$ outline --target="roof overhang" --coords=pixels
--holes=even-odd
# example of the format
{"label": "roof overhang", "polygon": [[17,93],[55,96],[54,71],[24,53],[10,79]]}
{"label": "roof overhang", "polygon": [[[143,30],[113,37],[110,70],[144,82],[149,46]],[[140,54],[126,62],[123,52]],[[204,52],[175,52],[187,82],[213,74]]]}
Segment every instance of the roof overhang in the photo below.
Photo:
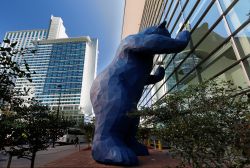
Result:
{"label": "roof overhang", "polygon": [[135,34],[139,32],[140,25],[142,16],[145,3],[145,0],[126,0],[125,3],[124,11],[123,22],[121,38],[122,39],[131,34]]}

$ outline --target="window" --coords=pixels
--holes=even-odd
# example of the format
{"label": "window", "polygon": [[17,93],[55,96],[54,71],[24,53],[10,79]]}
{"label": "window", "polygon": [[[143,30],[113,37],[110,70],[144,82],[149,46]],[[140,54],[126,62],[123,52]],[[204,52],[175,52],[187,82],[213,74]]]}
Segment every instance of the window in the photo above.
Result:
{"label": "window", "polygon": [[216,79],[218,82],[221,81],[229,81],[234,82],[232,83],[236,86],[239,86],[243,88],[249,87],[248,86],[248,85],[246,81],[246,80],[242,74],[243,74],[243,72],[241,66],[238,64],[229,70],[225,72],[216,78]]}
{"label": "window", "polygon": [[238,49],[241,57],[244,58],[242,57],[249,56],[250,54],[250,25],[249,23],[246,27],[234,36],[234,39],[236,43]]}
{"label": "window", "polygon": [[233,64],[234,63],[236,62],[236,57],[232,47],[231,41],[225,45],[204,63],[199,67],[204,70],[201,72],[201,76],[204,81],[205,81],[209,79]]}

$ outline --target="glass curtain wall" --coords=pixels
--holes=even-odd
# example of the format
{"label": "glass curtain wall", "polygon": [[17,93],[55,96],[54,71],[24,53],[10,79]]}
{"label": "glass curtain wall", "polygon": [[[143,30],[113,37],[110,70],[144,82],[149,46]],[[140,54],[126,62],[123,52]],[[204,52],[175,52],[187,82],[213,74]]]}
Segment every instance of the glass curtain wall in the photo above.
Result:
{"label": "glass curtain wall", "polygon": [[50,109],[57,110],[59,105],[60,107],[61,115],[72,118],[76,120],[83,120],[83,115],[80,110],[80,102],[82,87],[83,77],[83,73],[85,56],[86,42],[84,41],[77,42],[62,42],[54,43],[56,42],[40,43],[38,42],[34,48],[37,52],[34,54],[25,54],[25,58],[26,62],[30,65],[30,71],[35,72],[32,76],[32,83],[28,82],[24,79],[20,78],[17,82],[16,87],[21,88],[25,87],[30,89],[32,94],[31,93],[30,97],[34,97],[44,105],[47,105],[52,108]]}
{"label": "glass curtain wall", "polygon": [[[156,87],[156,85],[145,86],[145,91],[138,105],[139,106],[149,106],[166,95],[176,90],[184,89],[187,85],[194,84],[214,79],[220,81],[232,81],[235,86],[246,88],[250,86],[250,65],[249,67],[250,59],[250,1],[240,0],[166,0],[162,3],[163,9],[161,15],[156,14],[160,17],[156,22],[146,22],[145,13],[142,19],[143,24],[140,30],[149,26],[159,24],[160,21],[166,20],[167,22],[166,28],[168,29],[173,39],[179,32],[186,29],[191,32],[191,40],[187,47],[180,53],[176,54],[160,55],[156,60],[160,59],[165,69],[165,77],[162,83]],[[160,96],[157,96],[162,88],[165,88],[165,93]],[[147,0],[145,6],[150,5]],[[156,101],[153,97],[159,97]],[[151,15],[155,15],[152,11]],[[157,66],[157,62],[154,66]]]}

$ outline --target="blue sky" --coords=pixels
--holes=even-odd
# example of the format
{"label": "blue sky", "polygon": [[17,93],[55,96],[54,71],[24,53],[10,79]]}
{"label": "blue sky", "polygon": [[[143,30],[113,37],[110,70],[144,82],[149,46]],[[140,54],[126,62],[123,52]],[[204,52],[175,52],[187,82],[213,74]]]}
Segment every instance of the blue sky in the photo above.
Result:
{"label": "blue sky", "polygon": [[121,39],[122,22],[123,18],[124,2],[123,0],[3,0],[1,3],[1,10],[0,33],[0,39],[4,39],[5,32],[19,30],[42,29],[47,29],[49,24],[50,16],[52,15],[62,17],[66,31],[69,37],[75,37],[89,35],[89,36],[98,38],[99,44],[98,73],[104,69],[111,61],[115,54],[116,49],[118,46]]}

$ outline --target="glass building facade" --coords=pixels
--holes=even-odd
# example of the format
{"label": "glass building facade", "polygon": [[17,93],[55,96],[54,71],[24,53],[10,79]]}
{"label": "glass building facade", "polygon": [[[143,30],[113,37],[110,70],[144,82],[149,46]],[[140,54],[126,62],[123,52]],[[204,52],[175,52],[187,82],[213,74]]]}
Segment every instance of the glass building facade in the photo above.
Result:
{"label": "glass building facade", "polygon": [[16,88],[21,88],[26,87],[31,88],[33,94],[32,97],[34,97],[43,104],[48,106],[55,110],[60,106],[60,110],[64,116],[78,120],[83,118],[83,113],[80,106],[81,102],[82,89],[84,84],[83,80],[84,74],[84,64],[86,52],[86,38],[71,38],[62,40],[58,39],[52,40],[36,41],[34,49],[36,49],[36,54],[25,54],[24,58],[30,66],[30,70],[37,72],[32,75],[32,83],[30,83],[24,79],[18,78],[16,84]]}
{"label": "glass building facade", "polygon": [[[43,40],[47,38],[48,31],[44,29],[40,29],[42,30],[31,30],[15,31],[11,31],[6,33],[4,39],[9,39],[13,44],[13,42],[17,42],[17,46],[16,44],[15,49],[17,49],[33,47],[33,41],[36,40]],[[14,61],[18,63],[20,63],[22,59],[21,56],[22,55],[18,55],[14,57],[13,56]]]}
{"label": "glass building facade", "polygon": [[196,84],[201,82],[205,82],[209,80],[226,81],[232,81],[235,86],[239,86],[245,89],[249,89],[250,83],[250,1],[246,0],[146,0],[140,26],[140,30],[153,25],[157,25],[164,20],[168,21],[166,27],[174,39],[179,32],[186,29],[191,32],[191,40],[187,47],[181,53],[175,54],[164,54],[155,56],[155,60],[154,69],[159,65],[165,66],[165,76],[164,80],[154,85],[146,86],[144,93],[138,105],[139,106],[149,106],[171,92],[185,88],[188,84]]}
{"label": "glass building facade", "polygon": [[[66,43],[59,43],[53,44],[51,49],[51,54],[48,66],[47,73],[43,90],[42,95],[53,95],[58,94],[58,86],[60,85],[61,90],[62,94],[73,95],[79,95],[77,96],[69,96],[70,100],[65,103],[70,104],[80,104],[80,96],[82,81],[83,70],[84,64],[83,65],[85,53],[85,42],[68,42]],[[46,97],[40,100],[47,104],[52,105],[55,103],[51,100]],[[62,98],[62,104],[65,104]]]}
{"label": "glass building facade", "polygon": [[24,56],[20,55],[13,56],[13,61],[17,62],[22,70],[25,70],[24,60],[28,63],[31,72],[36,72],[31,75],[32,83],[23,78],[18,78],[14,80],[15,84],[15,89],[23,91],[29,90],[28,95],[22,96],[24,99],[33,98],[54,110],[59,110],[61,115],[82,122],[85,115],[85,119],[92,117],[92,105],[89,97],[91,85],[96,75],[98,52],[98,40],[95,38],[90,38],[89,36],[85,36],[73,38],[68,37],[65,31],[66,30],[63,24],[63,20],[59,17],[51,16],[48,29],[15,31],[7,32],[4,38],[8,39],[12,42],[17,42],[16,49],[26,48],[37,52],[29,52],[25,53]]}

